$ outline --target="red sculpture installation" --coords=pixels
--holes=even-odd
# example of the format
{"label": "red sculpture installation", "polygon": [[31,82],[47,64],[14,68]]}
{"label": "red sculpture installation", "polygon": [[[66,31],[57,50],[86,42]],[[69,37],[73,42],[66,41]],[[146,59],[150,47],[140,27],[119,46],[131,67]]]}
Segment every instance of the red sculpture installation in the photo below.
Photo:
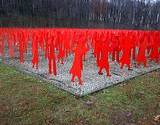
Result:
{"label": "red sculpture installation", "polygon": [[111,41],[112,53],[112,61],[116,61],[119,62],[120,60],[119,61],[120,47],[120,42],[118,32],[117,33],[113,32],[111,37]]}
{"label": "red sculpture installation", "polygon": [[146,55],[147,57],[146,53],[147,47],[147,42],[148,38],[147,40],[147,34],[141,34],[140,38],[138,42],[139,50],[138,49],[137,59],[136,60],[138,65],[142,64],[140,63],[144,64],[145,68],[147,65],[147,60]]}
{"label": "red sculpture installation", "polygon": [[[45,58],[48,62],[49,73],[52,74],[57,75],[57,68],[56,64],[59,63],[64,64],[65,59],[70,55],[74,55],[73,63],[69,73],[72,75],[71,81],[74,81],[77,76],[80,85],[83,85],[82,78],[83,62],[88,51],[93,51],[94,56],[96,60],[96,63],[99,69],[98,74],[103,75],[102,71],[104,68],[108,76],[110,76],[110,66],[109,62],[111,61],[115,61],[120,64],[121,69],[126,65],[130,69],[133,60],[139,65],[142,64],[147,67],[147,61],[153,61],[159,64],[160,58],[160,31],[154,31],[129,30],[91,29],[82,29],[48,28],[44,29],[38,28],[0,28],[0,56],[2,57],[5,53],[5,49],[7,46],[8,53],[11,58],[15,56],[15,50],[19,50],[19,55],[20,63],[23,63],[25,60],[25,54],[29,51],[28,48],[31,48],[32,56],[32,60],[33,68],[38,68],[39,58],[40,52],[44,53]],[[113,58],[110,60],[110,55]]]}
{"label": "red sculpture installation", "polygon": [[70,71],[71,75],[72,73],[72,77],[71,81],[74,81],[75,77],[77,76],[79,80],[79,84],[82,85],[82,79],[81,79],[83,67],[83,59],[85,55],[88,50],[88,47],[86,45],[86,40],[85,36],[81,35],[83,36],[79,36],[80,38],[76,46],[73,50],[74,54],[74,58],[73,65]]}
{"label": "red sculpture installation", "polygon": [[55,34],[53,33],[49,34],[47,34],[46,43],[46,49],[47,53],[46,51],[47,55],[48,62],[49,68],[49,73],[52,74],[57,75],[56,64],[56,58],[55,53],[56,43],[55,39],[56,41]]}
{"label": "red sculpture installation", "polygon": [[159,40],[159,33],[158,32],[154,32],[152,37],[152,41],[150,42],[152,42],[151,49],[150,59],[157,62],[158,64],[159,61],[159,57],[160,59],[159,54],[159,46],[158,46],[160,41]]}
{"label": "red sculpture installation", "polygon": [[132,48],[131,39],[131,34],[129,33],[126,34],[125,33],[123,37],[122,35],[123,39],[122,40],[124,41],[120,41],[124,43],[121,43],[122,55],[121,59],[120,60],[121,67],[122,69],[124,65],[127,65],[129,70],[131,66],[131,52]]}
{"label": "red sculpture installation", "polygon": [[95,49],[97,49],[97,53],[95,50],[95,55],[97,55],[97,65],[99,68],[98,74],[101,75],[103,74],[102,71],[104,69],[106,70],[107,76],[111,76],[110,73],[110,68],[108,58],[109,60],[109,55],[110,47],[109,40],[105,34],[105,33],[102,32],[100,35],[100,37],[99,42],[94,43],[96,44],[94,45],[97,46],[97,43],[100,43],[99,44],[97,48],[96,46]]}

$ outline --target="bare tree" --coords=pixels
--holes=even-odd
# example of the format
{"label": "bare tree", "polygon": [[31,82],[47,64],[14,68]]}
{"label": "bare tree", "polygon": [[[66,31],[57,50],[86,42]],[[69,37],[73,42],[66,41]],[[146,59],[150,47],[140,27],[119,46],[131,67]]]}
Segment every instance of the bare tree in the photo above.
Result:
{"label": "bare tree", "polygon": [[160,29],[160,1],[150,0],[0,0],[0,26],[25,26],[40,27],[44,26],[51,27],[100,27],[103,23],[102,27],[111,28],[122,28],[145,29]]}

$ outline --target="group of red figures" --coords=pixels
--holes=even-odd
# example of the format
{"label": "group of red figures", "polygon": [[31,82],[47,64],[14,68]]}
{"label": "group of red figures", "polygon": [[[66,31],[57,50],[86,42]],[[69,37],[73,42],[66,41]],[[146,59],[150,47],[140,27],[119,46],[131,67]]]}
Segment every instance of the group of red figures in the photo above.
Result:
{"label": "group of red figures", "polygon": [[103,74],[103,69],[105,70],[108,77],[111,76],[110,71],[110,61],[116,61],[122,69],[126,65],[130,70],[131,66],[133,60],[138,65],[143,64],[146,68],[148,61],[153,61],[159,64],[160,58],[160,31],[150,30],[152,31],[134,30],[121,30],[99,29],[85,29],[51,28],[43,28],[45,29],[39,28],[0,28],[0,58],[5,54],[5,48],[7,47],[9,55],[12,58],[15,54],[15,50],[19,50],[19,55],[20,63],[23,63],[25,59],[24,59],[29,47],[31,47],[32,51],[32,60],[33,68],[38,68],[39,57],[39,53],[44,52],[45,58],[48,62],[49,72],[51,74],[57,75],[57,71],[56,64],[59,63],[64,64],[64,60],[70,55],[74,55],[74,58],[72,66],[70,70],[70,74],[72,75],[71,81],[74,81],[77,76],[80,85],[83,85],[82,79],[83,63],[85,59],[87,52],[92,51],[95,58],[98,69],[99,69],[98,74],[101,75]]}

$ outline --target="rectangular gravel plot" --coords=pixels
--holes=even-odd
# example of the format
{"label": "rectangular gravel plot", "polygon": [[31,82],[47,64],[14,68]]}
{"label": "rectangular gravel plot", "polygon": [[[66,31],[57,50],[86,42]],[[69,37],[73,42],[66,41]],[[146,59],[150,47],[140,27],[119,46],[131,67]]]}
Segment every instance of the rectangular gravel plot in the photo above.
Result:
{"label": "rectangular gravel plot", "polygon": [[98,69],[95,62],[96,62],[92,55],[87,56],[86,61],[84,61],[83,81],[84,85],[83,86],[79,86],[78,84],[78,80],[75,81],[77,82],[72,83],[70,82],[71,76],[69,73],[69,71],[72,65],[73,57],[72,55],[66,59],[66,60],[63,65],[58,63],[57,64],[57,76],[50,76],[48,73],[48,64],[46,60],[44,59],[43,54],[40,58],[39,69],[34,69],[32,68],[31,59],[31,54],[27,54],[24,63],[20,65],[19,63],[19,59],[18,57],[13,59],[10,59],[6,54],[5,62],[6,64],[14,66],[19,70],[23,72],[31,74],[49,82],[49,84],[51,83],[57,87],[69,92],[75,95],[84,96],[84,95],[92,93],[116,84],[120,83],[124,81],[143,74],[157,69],[160,69],[160,64],[156,64],[152,62],[149,64],[147,68],[145,68],[142,66],[134,67],[133,65],[131,70],[128,70],[126,67],[120,70],[120,66],[115,62],[110,62],[111,75],[113,75],[111,77],[107,77],[105,71],[103,75],[98,75]]}

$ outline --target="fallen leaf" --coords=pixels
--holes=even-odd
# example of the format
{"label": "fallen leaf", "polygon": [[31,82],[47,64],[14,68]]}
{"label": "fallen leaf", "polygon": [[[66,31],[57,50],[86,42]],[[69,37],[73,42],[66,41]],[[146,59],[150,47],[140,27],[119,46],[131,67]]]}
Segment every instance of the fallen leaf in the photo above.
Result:
{"label": "fallen leaf", "polygon": [[160,115],[158,115],[154,117],[154,121],[159,122],[160,122]]}

